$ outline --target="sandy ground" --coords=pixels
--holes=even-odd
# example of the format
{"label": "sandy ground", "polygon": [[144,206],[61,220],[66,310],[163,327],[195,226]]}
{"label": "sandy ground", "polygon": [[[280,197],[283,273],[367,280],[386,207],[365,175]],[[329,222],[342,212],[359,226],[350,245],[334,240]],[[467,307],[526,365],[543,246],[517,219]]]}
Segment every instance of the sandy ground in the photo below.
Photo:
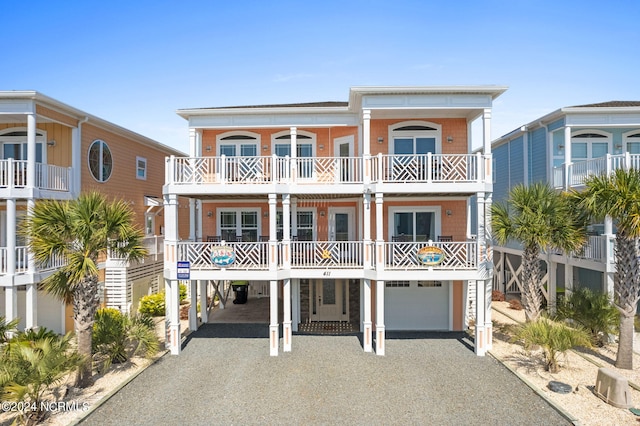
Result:
{"label": "sandy ground", "polygon": [[[517,323],[514,319],[524,322],[524,311],[516,311],[508,308],[508,302],[493,302],[494,339],[491,354],[510,367],[536,388],[546,397],[579,421],[581,425],[626,424],[638,424],[638,418],[628,410],[614,407],[605,402],[593,393],[599,367],[612,368],[633,383],[640,384],[640,355],[634,354],[634,370],[616,369],[614,365],[617,346],[612,344],[605,347],[586,350],[569,351],[562,359],[562,369],[554,375],[544,370],[541,351],[528,353],[520,345],[509,343],[506,335],[501,332],[505,325]],[[574,390],[566,395],[551,391],[548,387],[549,381],[557,381],[570,384]],[[640,392],[630,387],[632,404],[640,404]]]}

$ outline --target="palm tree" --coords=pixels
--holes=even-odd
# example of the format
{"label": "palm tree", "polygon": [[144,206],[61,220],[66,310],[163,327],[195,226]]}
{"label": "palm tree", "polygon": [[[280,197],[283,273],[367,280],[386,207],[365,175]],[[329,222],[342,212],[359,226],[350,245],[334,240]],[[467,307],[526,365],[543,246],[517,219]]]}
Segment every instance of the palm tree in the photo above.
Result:
{"label": "palm tree", "polygon": [[610,216],[617,227],[615,251],[615,258],[616,270],[614,277],[614,303],[620,314],[619,343],[615,367],[626,369],[633,369],[633,343],[634,319],[640,294],[640,272],[639,267],[640,245],[640,171],[635,169],[617,169],[611,175],[597,176],[591,176],[585,182],[586,189],[581,192],[574,191],[573,195],[578,201],[580,206],[596,220],[603,220],[606,216]]}
{"label": "palm tree", "polygon": [[25,220],[22,230],[29,240],[30,249],[38,264],[48,264],[52,259],[61,258],[68,260],[65,265],[43,281],[44,289],[64,302],[73,306],[74,327],[77,340],[78,352],[85,357],[86,362],[79,370],[76,382],[76,387],[90,386],[92,373],[91,367],[92,329],[96,311],[99,306],[98,277],[98,260],[106,257],[108,253],[123,259],[134,260],[141,260],[147,252],[141,244],[142,233],[133,223],[134,213],[124,200],[108,201],[105,196],[97,192],[82,193],[76,200],[68,201],[46,200],[37,202]]}
{"label": "palm tree", "polygon": [[545,183],[538,182],[528,186],[520,184],[512,188],[506,203],[496,203],[492,205],[492,225],[495,238],[502,246],[512,239],[522,242],[524,248],[522,259],[522,303],[527,321],[537,320],[540,315],[543,300],[542,289],[542,271],[539,259],[540,251],[555,248],[570,252],[579,249],[586,240],[585,229],[579,217],[573,214],[573,208],[568,198]]}

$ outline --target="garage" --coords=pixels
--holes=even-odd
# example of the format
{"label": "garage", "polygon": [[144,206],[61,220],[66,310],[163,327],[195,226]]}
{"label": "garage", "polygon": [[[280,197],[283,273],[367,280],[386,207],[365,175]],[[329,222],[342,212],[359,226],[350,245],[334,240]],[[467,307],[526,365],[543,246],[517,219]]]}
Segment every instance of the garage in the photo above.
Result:
{"label": "garage", "polygon": [[450,282],[446,281],[387,281],[385,285],[385,325],[387,330],[450,330]]}

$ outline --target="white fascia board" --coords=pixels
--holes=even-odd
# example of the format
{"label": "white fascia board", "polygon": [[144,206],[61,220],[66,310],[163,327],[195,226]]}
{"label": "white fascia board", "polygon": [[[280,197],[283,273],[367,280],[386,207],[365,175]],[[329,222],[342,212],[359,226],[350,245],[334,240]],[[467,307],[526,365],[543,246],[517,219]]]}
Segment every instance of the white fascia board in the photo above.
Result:
{"label": "white fascia board", "polygon": [[211,117],[218,116],[273,115],[312,115],[327,114],[332,115],[348,113],[350,108],[344,107],[266,107],[262,108],[258,107],[241,108],[235,107],[233,108],[207,108],[185,109],[180,109],[176,111],[178,115],[187,120],[199,116]]}
{"label": "white fascia board", "polygon": [[366,95],[362,97],[362,109],[438,109],[480,109],[491,108],[492,104],[492,98],[488,95],[478,95],[466,94],[462,95],[442,94],[421,94],[417,95],[407,94],[399,94],[395,95]]}
{"label": "white fascia board", "polygon": [[567,126],[608,127],[633,126],[640,126],[640,109],[634,108],[634,110],[616,111],[614,112],[607,109],[607,111],[599,111],[575,113],[567,114],[565,122]]}
{"label": "white fascia board", "polygon": [[351,87],[351,93],[357,96],[372,95],[403,94],[419,95],[444,94],[454,95],[465,94],[473,94],[490,95],[494,100],[509,88],[506,86],[501,86],[485,85],[475,86],[470,86],[369,86]]}
{"label": "white fascia board", "polygon": [[189,128],[277,128],[300,127],[322,127],[345,126],[356,126],[360,123],[357,114],[346,114],[289,114],[283,115],[271,114],[239,115],[193,116],[189,117]]}
{"label": "white fascia board", "polygon": [[35,112],[35,105],[33,101],[26,99],[8,99],[0,98],[0,114],[4,115],[7,114],[29,114]]}

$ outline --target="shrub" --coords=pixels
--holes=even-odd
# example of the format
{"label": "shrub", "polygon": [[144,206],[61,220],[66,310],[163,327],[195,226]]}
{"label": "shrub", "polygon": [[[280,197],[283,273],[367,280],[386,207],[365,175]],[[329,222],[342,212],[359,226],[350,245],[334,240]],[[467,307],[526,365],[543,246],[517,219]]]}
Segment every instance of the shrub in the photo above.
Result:
{"label": "shrub", "polygon": [[608,295],[603,293],[596,293],[587,288],[580,288],[572,293],[567,297],[558,300],[556,314],[558,319],[568,319],[572,320],[589,331],[595,343],[599,346],[603,346],[608,340],[609,334],[615,334],[618,328],[620,315],[618,311],[609,299]]}
{"label": "shrub", "polygon": [[140,313],[152,316],[165,316],[165,294],[163,292],[144,296],[140,299],[139,310]]}
{"label": "shrub", "polygon": [[547,318],[541,318],[535,321],[528,322],[517,327],[512,341],[523,341],[526,350],[530,350],[532,346],[540,346],[543,350],[546,370],[556,374],[560,368],[558,361],[559,355],[574,347],[578,346],[591,347],[591,339],[589,333],[583,329],[570,327],[563,323],[553,321]]}
{"label": "shrub", "polygon": [[15,319],[11,321],[7,321],[4,316],[0,316],[0,344],[8,342],[8,336],[10,332],[15,332],[17,327],[19,323],[19,319]]}
{"label": "shrub", "polygon": [[113,363],[122,363],[139,354],[143,354],[150,357],[158,350],[158,343],[155,331],[155,326],[151,318],[143,314],[131,318],[116,309],[106,308],[97,310],[93,330],[92,350],[99,369],[106,369]]}
{"label": "shrub", "polygon": [[179,299],[180,303],[182,303],[187,299],[187,295],[188,291],[187,290],[187,286],[184,284],[179,284]]}
{"label": "shrub", "polygon": [[4,348],[0,362],[0,386],[2,390],[2,400],[18,402],[29,409],[20,412],[20,419],[23,424],[41,424],[48,412],[41,410],[41,403],[46,395],[66,376],[83,363],[82,357],[71,349],[71,332],[64,336],[59,336],[45,329],[43,332],[23,333],[10,340]]}
{"label": "shrub", "polygon": [[500,302],[505,301],[505,297],[503,293],[497,290],[493,290],[492,293],[492,301],[498,301]]}
{"label": "shrub", "polygon": [[519,311],[523,309],[521,302],[517,299],[513,299],[509,301],[509,308],[512,309],[517,310]]}

